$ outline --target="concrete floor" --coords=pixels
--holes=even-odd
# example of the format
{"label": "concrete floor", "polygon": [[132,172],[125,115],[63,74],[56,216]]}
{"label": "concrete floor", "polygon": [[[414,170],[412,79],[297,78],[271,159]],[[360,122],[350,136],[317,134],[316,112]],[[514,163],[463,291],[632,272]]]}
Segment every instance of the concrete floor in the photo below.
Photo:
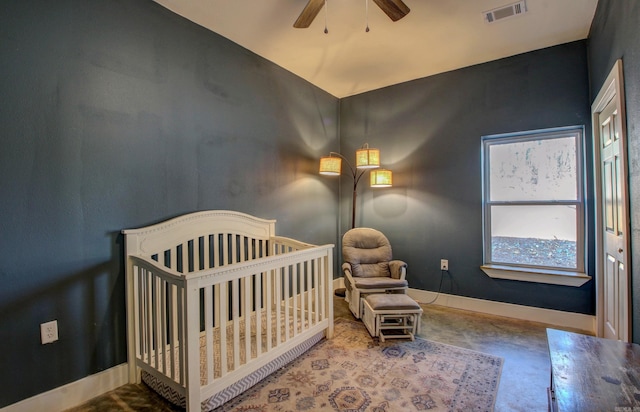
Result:
{"label": "concrete floor", "polygon": [[550,364],[546,336],[546,325],[530,322],[435,306],[422,305],[425,312],[422,319],[420,336],[427,339],[502,357],[504,361],[495,409],[496,412],[517,411],[548,411],[547,389],[550,382]]}
{"label": "concrete floor", "polygon": [[[432,305],[421,304],[424,311],[421,322],[421,331],[419,336],[434,341],[477,351],[502,357],[504,362],[495,409],[496,412],[514,411],[519,412],[548,411],[547,391],[550,381],[550,364],[546,336],[547,325],[531,322]],[[353,319],[347,303],[341,298],[334,298],[335,318],[342,317]]]}
{"label": "concrete floor", "polygon": [[[424,312],[422,319],[420,336],[430,340],[503,357],[504,363],[495,410],[496,412],[517,411],[548,411],[547,395],[550,373],[549,357],[547,352],[546,331],[547,325],[432,305],[422,305]],[[74,412],[132,411],[180,411],[143,385],[126,385],[70,410]],[[335,297],[334,304],[335,318],[354,319],[342,297]]]}

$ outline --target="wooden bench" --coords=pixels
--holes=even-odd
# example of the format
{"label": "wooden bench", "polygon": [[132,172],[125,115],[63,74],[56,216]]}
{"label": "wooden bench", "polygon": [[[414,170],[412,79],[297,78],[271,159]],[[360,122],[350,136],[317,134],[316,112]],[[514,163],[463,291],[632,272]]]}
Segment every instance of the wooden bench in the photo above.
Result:
{"label": "wooden bench", "polygon": [[379,337],[383,343],[385,339],[396,338],[408,338],[414,340],[415,334],[419,333],[420,319],[423,311],[419,304],[407,295],[403,294],[370,294],[363,298],[363,314],[362,319],[372,337]]}

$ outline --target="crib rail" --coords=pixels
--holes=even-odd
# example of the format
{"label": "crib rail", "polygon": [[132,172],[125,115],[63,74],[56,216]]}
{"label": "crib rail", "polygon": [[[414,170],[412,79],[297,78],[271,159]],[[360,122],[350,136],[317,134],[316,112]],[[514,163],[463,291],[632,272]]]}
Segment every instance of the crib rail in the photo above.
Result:
{"label": "crib rail", "polygon": [[190,409],[203,399],[236,382],[291,348],[297,338],[311,336],[323,330],[329,337],[333,333],[332,272],[333,245],[315,246],[284,237],[272,237],[267,240],[254,239],[244,236],[221,234],[191,239],[156,255],[144,256],[129,256],[128,304],[133,313],[134,342],[130,342],[129,350],[134,349],[136,366],[150,371],[167,385],[185,395]]}

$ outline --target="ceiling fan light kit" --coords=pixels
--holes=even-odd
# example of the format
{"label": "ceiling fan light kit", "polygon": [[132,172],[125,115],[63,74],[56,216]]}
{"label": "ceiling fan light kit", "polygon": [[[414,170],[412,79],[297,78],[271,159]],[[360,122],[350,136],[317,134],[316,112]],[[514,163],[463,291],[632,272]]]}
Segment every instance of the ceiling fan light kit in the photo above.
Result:
{"label": "ceiling fan light kit", "polygon": [[[294,28],[308,28],[323,7],[325,7],[325,27],[324,32],[328,33],[326,22],[326,18],[327,0],[309,0],[293,25]],[[406,16],[410,12],[410,8],[401,0],[373,0],[376,5],[394,22],[399,20]],[[368,19],[368,0],[365,0],[365,11],[367,15],[367,19],[366,32],[369,32]]]}

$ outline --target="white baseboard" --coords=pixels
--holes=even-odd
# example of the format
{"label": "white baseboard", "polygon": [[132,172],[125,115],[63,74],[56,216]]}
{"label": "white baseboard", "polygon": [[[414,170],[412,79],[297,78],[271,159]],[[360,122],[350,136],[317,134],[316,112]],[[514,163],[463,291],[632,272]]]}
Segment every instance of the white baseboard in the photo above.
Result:
{"label": "white baseboard", "polygon": [[[527,306],[499,302],[433,292],[409,288],[408,295],[420,303],[431,303],[447,307],[518,319],[543,323],[552,326],[577,330],[592,334],[596,333],[596,316]],[[344,286],[344,277],[334,279],[334,290]]]}
{"label": "white baseboard", "polygon": [[[415,289],[409,289],[408,294],[419,303],[431,303],[447,307],[543,323],[548,325],[575,329],[595,334],[596,316],[526,306],[451,295]],[[66,385],[2,408],[0,412],[29,412],[37,410],[46,410],[52,412],[59,412],[74,407],[114,389],[128,383],[128,372],[126,363]],[[333,280],[334,289],[344,288],[344,281],[342,277]]]}
{"label": "white baseboard", "polygon": [[408,295],[420,303],[431,303],[447,307],[518,319],[543,323],[552,326],[575,329],[589,333],[595,334],[596,330],[596,320],[595,316],[569,312],[513,304],[445,294],[409,288]]}
{"label": "white baseboard", "polygon": [[128,373],[127,364],[125,363],[60,387],[13,404],[0,409],[0,412],[25,412],[40,411],[59,412],[79,405],[93,398],[101,395],[127,383],[128,383]]}

